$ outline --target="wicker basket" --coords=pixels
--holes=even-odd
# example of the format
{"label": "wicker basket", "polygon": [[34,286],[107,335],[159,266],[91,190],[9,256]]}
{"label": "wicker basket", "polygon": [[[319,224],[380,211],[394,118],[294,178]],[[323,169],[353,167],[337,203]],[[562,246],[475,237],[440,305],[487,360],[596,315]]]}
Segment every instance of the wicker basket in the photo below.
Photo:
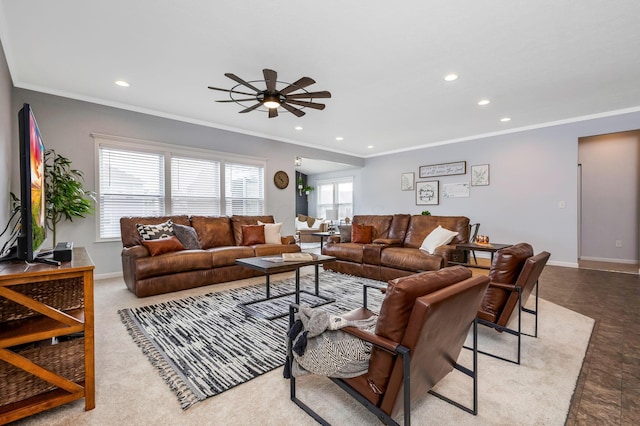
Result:
{"label": "wicker basket", "polygon": [[[84,381],[84,338],[76,338],[71,340],[63,341],[54,345],[48,345],[20,350],[17,353],[44,368],[75,382]],[[53,385],[12,365],[0,360],[0,407],[15,402],[52,390],[57,389]]]}
{"label": "wicker basket", "polygon": [[[80,276],[75,278],[71,278],[32,283],[9,287],[13,290],[18,291],[38,301],[61,310],[68,310],[82,308],[84,304],[83,279]],[[10,300],[4,298],[0,298],[0,323],[10,321],[26,318],[40,314]]]}

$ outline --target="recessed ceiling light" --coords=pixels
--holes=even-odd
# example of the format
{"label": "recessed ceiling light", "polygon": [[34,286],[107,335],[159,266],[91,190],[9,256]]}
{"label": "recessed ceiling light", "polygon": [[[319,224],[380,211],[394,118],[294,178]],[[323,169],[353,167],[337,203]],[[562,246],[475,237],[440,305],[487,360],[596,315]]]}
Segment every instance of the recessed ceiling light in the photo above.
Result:
{"label": "recessed ceiling light", "polygon": [[478,102],[478,105],[483,106],[488,105],[490,102],[491,101],[487,99],[483,99]]}
{"label": "recessed ceiling light", "polygon": [[458,75],[457,75],[453,73],[446,75],[444,78],[444,80],[449,82],[452,81],[456,80],[458,77]]}
{"label": "recessed ceiling light", "polygon": [[115,84],[122,87],[128,87],[131,85],[127,82],[122,80],[119,80],[115,81]]}
{"label": "recessed ceiling light", "polygon": [[335,138],[337,141],[341,141],[345,139],[344,138],[340,136]]}
{"label": "recessed ceiling light", "polygon": [[371,149],[375,147],[373,145],[369,145],[368,144],[367,148]]}
{"label": "recessed ceiling light", "polygon": [[502,122],[506,122],[511,121],[511,118],[509,117],[504,117],[499,120]]}
{"label": "recessed ceiling light", "polygon": [[295,130],[299,130],[297,131],[302,130],[303,130],[303,127],[301,126],[297,126],[296,125]]}

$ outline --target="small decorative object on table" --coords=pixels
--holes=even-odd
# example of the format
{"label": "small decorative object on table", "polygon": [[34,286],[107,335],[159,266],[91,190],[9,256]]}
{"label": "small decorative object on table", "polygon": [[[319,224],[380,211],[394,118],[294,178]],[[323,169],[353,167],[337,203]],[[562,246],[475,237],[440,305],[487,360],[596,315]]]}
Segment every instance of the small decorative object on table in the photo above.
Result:
{"label": "small decorative object on table", "polygon": [[490,244],[489,240],[490,242],[489,236],[483,235],[477,235],[476,240],[476,244],[484,245],[488,245]]}

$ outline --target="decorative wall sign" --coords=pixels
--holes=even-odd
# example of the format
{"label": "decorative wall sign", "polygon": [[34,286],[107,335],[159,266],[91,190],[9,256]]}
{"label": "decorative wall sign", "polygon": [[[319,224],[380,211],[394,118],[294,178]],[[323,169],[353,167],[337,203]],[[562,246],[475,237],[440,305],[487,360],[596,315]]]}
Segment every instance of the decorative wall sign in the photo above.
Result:
{"label": "decorative wall sign", "polygon": [[475,165],[471,166],[471,186],[489,186],[489,164],[484,164],[482,165]]}
{"label": "decorative wall sign", "polygon": [[416,205],[439,205],[439,180],[433,181],[416,182]]}
{"label": "decorative wall sign", "polygon": [[425,178],[439,176],[457,175],[461,175],[466,174],[466,161],[461,161],[459,162],[447,163],[423,166],[419,166],[419,178]]}
{"label": "decorative wall sign", "polygon": [[469,182],[463,182],[459,183],[449,183],[443,184],[443,198],[445,199],[449,198],[468,197],[470,192],[469,187]]}
{"label": "decorative wall sign", "polygon": [[407,173],[402,173],[401,176],[401,190],[404,191],[410,191],[414,190],[414,174],[413,172],[409,172]]}

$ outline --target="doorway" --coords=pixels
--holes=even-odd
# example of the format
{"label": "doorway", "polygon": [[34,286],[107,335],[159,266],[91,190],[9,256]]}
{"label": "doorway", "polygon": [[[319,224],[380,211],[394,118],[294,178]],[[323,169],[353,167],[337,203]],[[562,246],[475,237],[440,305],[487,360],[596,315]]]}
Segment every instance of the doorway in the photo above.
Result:
{"label": "doorway", "polygon": [[578,264],[580,268],[639,274],[640,219],[640,130],[623,132],[578,138]]}

